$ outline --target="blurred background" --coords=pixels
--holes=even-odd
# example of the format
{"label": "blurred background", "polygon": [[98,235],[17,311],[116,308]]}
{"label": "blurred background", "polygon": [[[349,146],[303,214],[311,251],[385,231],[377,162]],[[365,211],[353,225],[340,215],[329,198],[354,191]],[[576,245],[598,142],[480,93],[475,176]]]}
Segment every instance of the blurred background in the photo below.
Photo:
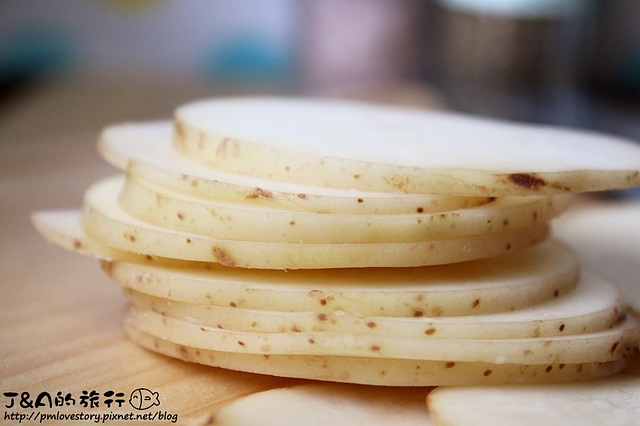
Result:
{"label": "blurred background", "polygon": [[[283,94],[337,96],[377,100],[453,110],[512,120],[547,123],[599,130],[640,140],[640,0],[163,0],[0,0],[0,143],[95,129],[112,122],[169,117],[174,106],[201,97],[246,94]],[[30,120],[18,119],[28,114]]]}

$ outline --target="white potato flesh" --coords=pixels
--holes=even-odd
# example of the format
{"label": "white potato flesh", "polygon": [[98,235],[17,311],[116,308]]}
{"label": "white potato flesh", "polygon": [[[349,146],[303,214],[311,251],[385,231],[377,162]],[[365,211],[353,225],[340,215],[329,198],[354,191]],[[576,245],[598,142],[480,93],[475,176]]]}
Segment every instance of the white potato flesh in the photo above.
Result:
{"label": "white potato flesh", "polygon": [[348,189],[376,191],[478,196],[528,195],[591,191],[640,186],[640,144],[599,134],[495,121],[453,114],[332,100],[271,98],[232,98],[205,100],[184,105],[176,110],[174,146],[185,155],[227,171],[270,179]]}
{"label": "white potato flesh", "polygon": [[141,346],[156,352],[186,361],[233,370],[284,377],[384,386],[443,386],[518,383],[546,383],[575,381],[608,376],[623,370],[628,363],[625,359],[606,363],[554,364],[501,364],[474,362],[460,362],[330,356],[288,355],[264,355],[222,352],[191,347],[164,340],[135,328],[131,323],[125,323],[125,331],[132,340]]}
{"label": "white potato flesh", "polygon": [[351,312],[339,311],[326,314],[315,312],[287,312],[267,310],[258,310],[188,303],[152,296],[132,290],[127,291],[127,297],[137,309],[151,311],[164,316],[204,326],[237,331],[267,333],[300,332],[334,332],[417,338],[496,339],[569,335],[602,331],[613,326],[623,318],[617,287],[592,273],[584,273],[579,284],[575,290],[566,295],[532,307],[504,313],[455,317],[385,317],[367,316]]}
{"label": "white potato flesh", "polygon": [[565,208],[568,200],[549,197],[516,197],[500,198],[481,206],[436,213],[419,213],[386,215],[378,214],[335,214],[293,211],[197,196],[193,194],[170,190],[132,176],[125,177],[115,176],[113,184],[123,187],[118,201],[122,209],[136,218],[155,225],[217,238],[251,241],[301,243],[337,243],[341,244],[415,242],[503,232],[550,221]]}
{"label": "white potato flesh", "polygon": [[487,386],[438,388],[428,395],[428,405],[431,416],[435,424],[446,426],[484,425],[501,426],[531,426],[560,424],[564,426],[627,426],[637,424],[640,418],[640,375],[629,373],[601,379],[575,383],[539,385],[519,385],[492,387]]}
{"label": "white potato flesh", "polygon": [[418,268],[374,268],[367,272],[357,269],[274,271],[241,270],[217,265],[155,257],[117,250],[96,242],[85,235],[79,224],[81,214],[77,211],[43,211],[32,215],[33,223],[41,234],[49,241],[66,249],[105,260],[102,265],[109,276],[126,288],[152,296],[195,304],[209,304],[248,309],[266,309],[280,311],[312,311],[318,313],[348,312],[372,316],[436,317],[458,315],[483,314],[520,309],[564,295],[575,287],[579,271],[577,257],[567,247],[552,240],[526,250],[496,258],[464,263],[464,269],[457,265],[446,265]]}
{"label": "white potato flesh", "polygon": [[468,262],[463,265],[446,265],[417,268],[392,268],[275,271],[249,270],[211,266],[211,268],[174,268],[151,264],[124,262],[103,262],[103,269],[115,281],[127,288],[156,297],[196,304],[276,311],[331,313],[339,311],[375,316],[394,317],[431,317],[476,315],[517,310],[553,299],[571,291],[576,285],[579,267],[575,253],[553,240],[523,251],[485,260]]}
{"label": "white potato flesh", "polygon": [[319,355],[424,360],[455,362],[471,362],[529,364],[550,364],[596,362],[608,362],[626,358],[637,349],[638,325],[635,320],[628,318],[607,330],[585,334],[509,339],[434,339],[334,332],[296,332],[270,333],[242,332],[201,325],[168,317],[148,310],[141,310],[132,306],[127,310],[126,319],[135,328],[165,340],[191,347],[234,353],[247,353],[265,355],[283,354],[296,355]]}
{"label": "white potato flesh", "polygon": [[488,197],[460,197],[444,195],[392,193],[362,191],[351,188],[339,189],[312,185],[303,185],[296,182],[288,183],[225,172],[202,164],[180,155],[171,146],[173,126],[172,121],[152,122],[120,124],[107,127],[101,134],[98,143],[98,149],[104,159],[122,170],[174,190],[197,193],[205,196],[240,201],[250,204],[270,206],[295,210],[325,213],[366,214],[405,214],[419,211],[434,212],[458,209],[479,205],[488,201]]}
{"label": "white potato flesh", "polygon": [[570,244],[579,255],[583,263],[600,273],[618,285],[624,297],[625,304],[631,306],[636,312],[640,312],[640,199],[629,199],[591,205],[587,208],[575,208],[558,218],[554,230],[556,235]]}
{"label": "white potato flesh", "polygon": [[101,260],[109,262],[113,261],[128,262],[139,264],[153,264],[164,267],[185,268],[200,268],[205,267],[200,263],[164,258],[130,252],[113,248],[98,242],[87,236],[80,226],[81,212],[77,210],[53,210],[49,211],[39,211],[32,214],[31,219],[36,230],[48,241],[65,249]]}
{"label": "white potato flesh", "polygon": [[363,243],[357,244],[257,242],[229,240],[203,236],[187,232],[171,230],[144,222],[133,217],[122,210],[117,201],[121,188],[114,180],[106,179],[93,185],[85,194],[82,221],[82,227],[89,237],[110,247],[132,252],[176,259],[210,262],[217,262],[226,266],[267,269],[307,269],[361,267],[406,267],[452,263],[492,257],[533,246],[547,239],[549,235],[549,225],[544,223],[499,233],[450,239],[436,239],[432,241],[400,243]]}
{"label": "white potato flesh", "polygon": [[352,426],[357,425],[380,426],[431,426],[424,401],[429,389],[375,387],[330,383],[318,383],[268,390],[237,399],[225,405],[214,414],[211,425],[222,426],[296,426],[303,424],[307,426]]}

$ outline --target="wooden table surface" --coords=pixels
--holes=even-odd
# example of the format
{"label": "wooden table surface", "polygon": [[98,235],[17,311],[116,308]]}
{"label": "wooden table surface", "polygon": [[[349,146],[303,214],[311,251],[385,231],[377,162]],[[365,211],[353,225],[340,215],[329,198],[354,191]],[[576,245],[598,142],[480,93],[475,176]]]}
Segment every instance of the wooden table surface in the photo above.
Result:
{"label": "wooden table surface", "polygon": [[[207,424],[216,409],[237,397],[299,381],[234,372],[190,364],[158,355],[136,346],[124,336],[121,323],[125,300],[120,287],[106,278],[95,261],[46,243],[30,225],[30,212],[45,209],[79,208],[85,189],[93,182],[116,171],[98,156],[94,145],[100,128],[110,122],[168,117],[172,108],[181,102],[205,94],[197,88],[167,94],[158,102],[152,89],[131,95],[126,87],[102,87],[89,101],[82,87],[63,85],[35,92],[11,107],[0,110],[0,398],[4,407],[0,412],[0,424],[16,424],[20,415],[28,416],[32,413],[125,413],[133,411],[128,403],[129,395],[140,387],[159,394],[158,411],[179,416],[178,424]],[[54,399],[53,406],[36,407],[36,398],[42,392],[48,392]],[[74,397],[75,405],[55,406],[57,392]],[[122,407],[106,407],[107,391],[113,391],[117,399],[124,400]],[[94,390],[98,395],[99,407],[91,407],[91,399],[83,400],[83,393],[90,397]],[[33,417],[31,424],[40,423]]]}

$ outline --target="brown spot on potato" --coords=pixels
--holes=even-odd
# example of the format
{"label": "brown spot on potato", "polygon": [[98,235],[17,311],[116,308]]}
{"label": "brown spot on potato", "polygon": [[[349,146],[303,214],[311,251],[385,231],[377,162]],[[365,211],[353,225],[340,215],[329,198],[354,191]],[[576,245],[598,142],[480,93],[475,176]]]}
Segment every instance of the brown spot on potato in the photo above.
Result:
{"label": "brown spot on potato", "polygon": [[416,213],[422,213],[424,212],[424,208],[422,207],[418,207],[416,211],[418,212]]}
{"label": "brown spot on potato", "polygon": [[480,299],[475,299],[472,305],[472,308],[476,308],[480,303]]}
{"label": "brown spot on potato", "polygon": [[380,351],[381,350],[380,346],[376,345],[373,345],[370,347],[371,351],[376,352]]}
{"label": "brown spot on potato", "polygon": [[492,370],[488,369],[489,370],[486,370],[483,374],[485,377],[488,376],[492,374]]}
{"label": "brown spot on potato", "polygon": [[611,350],[612,355],[616,350],[618,347],[620,343],[619,341],[617,342],[616,342],[612,345]]}
{"label": "brown spot on potato", "polygon": [[553,367],[554,366],[550,365],[546,367],[545,372],[548,373],[552,371]]}
{"label": "brown spot on potato", "polygon": [[179,345],[178,347],[179,357],[184,360],[186,361],[190,358],[188,349],[184,346],[183,345]]}
{"label": "brown spot on potato", "polygon": [[235,302],[231,302],[229,305],[229,306],[234,308],[238,306],[237,305]]}
{"label": "brown spot on potato", "polygon": [[241,346],[245,346],[245,343],[242,341],[238,341],[238,344]]}
{"label": "brown spot on potato", "polygon": [[307,198],[307,194],[303,193],[299,193],[298,195],[297,193],[298,198],[302,199],[306,199]]}
{"label": "brown spot on potato", "polygon": [[315,344],[315,340],[313,338],[309,338],[308,341],[309,344]]}
{"label": "brown spot on potato", "polygon": [[295,226],[296,224],[295,220],[291,220],[289,223],[290,226]]}
{"label": "brown spot on potato", "polygon": [[436,331],[436,329],[434,328],[430,328],[426,330],[425,329],[425,334],[427,335],[431,335],[435,333]]}
{"label": "brown spot on potato", "polygon": [[262,198],[269,199],[273,199],[274,197],[273,193],[270,191],[265,190],[259,187],[257,187],[252,190],[253,191],[244,198],[249,199]]}
{"label": "brown spot on potato", "polygon": [[178,219],[180,220],[184,220],[184,214],[182,212],[178,212],[177,215]]}
{"label": "brown spot on potato", "polygon": [[565,327],[565,324],[561,324],[559,327],[559,331],[562,331],[560,332],[564,331]]}
{"label": "brown spot on potato", "polygon": [[359,198],[358,197],[357,202],[361,204],[362,203],[365,201],[361,198]]}
{"label": "brown spot on potato", "polygon": [[450,362],[446,362],[445,367],[447,368],[451,368],[455,366],[455,362],[449,361]]}
{"label": "brown spot on potato", "polygon": [[513,184],[525,188],[533,190],[537,190],[541,187],[547,184],[544,180],[538,177],[533,174],[523,173],[514,173],[509,175],[508,176],[508,180]]}
{"label": "brown spot on potato", "polygon": [[84,245],[84,244],[81,240],[77,239],[74,239],[73,242],[73,247],[76,249],[81,249]]}
{"label": "brown spot on potato", "polygon": [[187,238],[186,241],[187,244],[189,244],[193,241],[189,238]]}
{"label": "brown spot on potato", "polygon": [[424,316],[424,312],[423,311],[419,309],[415,309],[413,313],[413,317],[419,318],[417,317],[422,317]]}
{"label": "brown spot on potato", "polygon": [[318,313],[317,315],[317,319],[321,321],[326,321],[328,317],[327,314],[323,313]]}
{"label": "brown spot on potato", "polygon": [[214,257],[220,264],[227,266],[236,266],[236,261],[227,249],[223,247],[217,246],[213,246],[211,250]]}

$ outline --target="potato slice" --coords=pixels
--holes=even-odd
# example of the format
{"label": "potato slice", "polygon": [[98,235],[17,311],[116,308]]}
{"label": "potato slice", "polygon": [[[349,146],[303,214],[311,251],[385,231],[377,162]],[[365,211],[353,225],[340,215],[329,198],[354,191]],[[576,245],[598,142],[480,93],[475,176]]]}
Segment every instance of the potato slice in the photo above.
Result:
{"label": "potato slice", "polygon": [[306,426],[352,426],[356,425],[379,426],[427,426],[431,424],[424,401],[429,389],[381,387],[367,387],[363,386],[331,383],[317,383],[270,390],[253,394],[233,401],[223,407],[214,414],[211,425],[224,426],[298,426],[302,424]]}
{"label": "potato slice", "polygon": [[640,291],[638,277],[640,277],[640,199],[627,199],[592,205],[587,208],[575,208],[558,218],[557,224],[554,228],[555,234],[567,242],[576,250],[584,264],[597,271],[618,285],[624,297],[625,303],[633,308],[636,312],[640,312]]}
{"label": "potato slice", "polygon": [[277,311],[311,311],[317,313],[329,313],[340,311],[376,316],[421,317],[476,315],[516,310],[543,302],[565,294],[575,287],[579,270],[575,253],[553,240],[521,252],[508,254],[501,257],[465,263],[463,268],[458,264],[418,268],[376,268],[369,270],[350,269],[278,271],[244,270],[212,266],[211,269],[174,268],[125,262],[103,263],[103,268],[110,277],[125,287],[157,297],[197,304]]}
{"label": "potato slice", "polygon": [[112,164],[132,174],[174,190],[197,193],[205,196],[240,201],[247,203],[301,211],[324,213],[367,214],[406,214],[418,212],[438,212],[476,206],[489,201],[489,197],[458,197],[446,195],[387,193],[323,187],[315,184],[303,185],[296,182],[288,183],[225,172],[199,163],[179,155],[171,146],[173,123],[169,121],[113,125],[103,130],[98,141],[98,148],[103,158]]}
{"label": "potato slice", "polygon": [[200,325],[172,318],[147,310],[141,310],[133,306],[128,309],[126,319],[133,327],[162,339],[186,346],[232,353],[246,353],[264,355],[316,355],[425,360],[453,362],[471,362],[527,364],[550,364],[596,362],[608,362],[622,359],[637,351],[639,330],[637,322],[629,318],[607,330],[585,334],[511,339],[434,339],[334,332],[294,332],[272,333],[241,332]]}
{"label": "potato slice", "polygon": [[615,286],[592,273],[584,273],[579,284],[575,290],[566,295],[538,305],[505,313],[454,317],[386,317],[366,316],[352,312],[339,311],[326,314],[314,312],[288,312],[186,303],[152,296],[132,290],[127,291],[127,296],[137,309],[152,311],[168,317],[200,325],[228,330],[267,333],[298,332],[327,332],[437,339],[441,338],[488,339],[535,337],[589,333],[605,330],[615,325],[624,315],[620,305],[619,294]]}
{"label": "potato slice", "polygon": [[184,260],[216,262],[226,266],[273,269],[305,269],[360,267],[401,267],[444,264],[492,257],[532,246],[545,240],[549,235],[549,226],[545,223],[499,233],[451,239],[404,243],[322,244],[239,241],[214,238],[185,232],[170,230],[135,219],[120,208],[117,201],[121,189],[117,182],[107,179],[93,185],[85,194],[82,227],[89,237],[108,246],[122,250],[138,253]]}
{"label": "potato slice", "polygon": [[185,155],[227,171],[270,179],[348,189],[355,188],[359,190],[475,196],[500,196],[568,193],[640,186],[640,145],[598,134],[494,121],[451,114],[341,101],[275,98],[234,98],[198,101],[178,108],[175,113],[176,128],[173,145]]}
{"label": "potato slice", "polygon": [[419,213],[386,215],[378,214],[332,214],[294,211],[201,197],[188,193],[174,191],[132,176],[125,177],[115,176],[113,185],[123,186],[119,199],[121,208],[136,218],[155,225],[212,237],[235,240],[298,243],[337,243],[341,244],[415,242],[497,233],[547,222],[559,214],[567,204],[567,200],[549,197],[515,197],[501,198],[480,206],[437,213]]}
{"label": "potato slice", "polygon": [[563,295],[574,288],[578,274],[578,261],[573,252],[556,241],[550,241],[523,251],[496,258],[464,263],[464,268],[454,265],[399,269],[387,268],[375,268],[366,273],[358,269],[275,271],[240,270],[212,264],[153,257],[114,249],[96,242],[85,235],[79,225],[80,215],[79,211],[45,211],[34,214],[32,218],[35,226],[46,239],[66,249],[93,256],[99,259],[117,259],[101,263],[103,268],[111,278],[125,287],[157,297],[197,304],[211,304],[241,308],[292,311],[310,310],[319,313],[346,311],[363,315],[388,316],[441,316],[481,314],[519,309]]}
{"label": "potato slice", "polygon": [[175,268],[201,268],[205,267],[199,262],[192,262],[158,257],[130,252],[113,248],[98,242],[87,236],[80,226],[81,214],[79,210],[53,210],[49,211],[39,211],[32,214],[31,221],[38,232],[48,241],[70,251],[94,257],[108,262],[112,261],[131,262],[143,265],[147,264]]}
{"label": "potato slice", "polygon": [[240,371],[277,376],[359,384],[390,386],[443,386],[518,383],[546,383],[575,381],[608,376],[620,372],[628,364],[626,359],[606,363],[554,364],[499,364],[475,362],[453,362],[332,356],[288,355],[263,355],[222,352],[190,347],[165,340],[139,330],[130,323],[125,323],[125,330],[128,336],[139,345],[155,352],[186,361],[217,367]]}
{"label": "potato slice", "polygon": [[547,385],[520,385],[493,387],[486,386],[438,388],[428,395],[428,407],[435,424],[451,426],[481,425],[510,426],[515,424],[523,426],[535,426],[543,424],[561,424],[567,426],[599,426],[603,425],[622,426],[637,424],[640,417],[640,376],[632,374],[623,374],[612,377],[584,382]]}

